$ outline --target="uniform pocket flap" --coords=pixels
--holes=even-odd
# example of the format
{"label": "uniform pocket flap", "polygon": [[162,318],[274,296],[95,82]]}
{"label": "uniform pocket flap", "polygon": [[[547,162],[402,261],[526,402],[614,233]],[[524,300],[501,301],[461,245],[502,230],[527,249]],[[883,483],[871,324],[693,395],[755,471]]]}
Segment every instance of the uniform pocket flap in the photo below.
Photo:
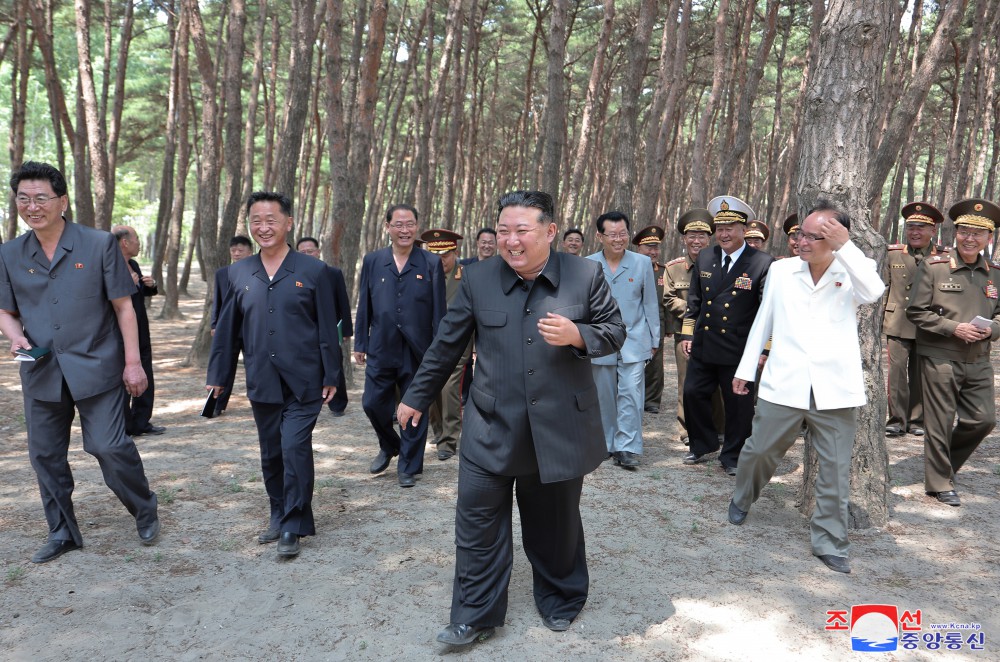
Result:
{"label": "uniform pocket flap", "polygon": [[598,403],[598,396],[596,386],[592,386],[584,391],[580,392],[575,395],[577,406],[580,411],[585,411],[597,405]]}
{"label": "uniform pocket flap", "polygon": [[502,327],[506,325],[507,315],[505,311],[481,310],[479,313],[479,320],[484,326],[493,327]]}
{"label": "uniform pocket flap", "polygon": [[470,387],[470,394],[476,407],[482,412],[486,414],[493,414],[495,410],[495,406],[496,398],[487,394],[479,388],[474,384]]}

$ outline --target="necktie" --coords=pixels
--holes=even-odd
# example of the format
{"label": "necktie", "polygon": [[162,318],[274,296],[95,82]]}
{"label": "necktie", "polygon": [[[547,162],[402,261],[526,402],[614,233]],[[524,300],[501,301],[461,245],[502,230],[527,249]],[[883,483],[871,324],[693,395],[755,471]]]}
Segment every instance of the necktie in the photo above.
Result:
{"label": "necktie", "polygon": [[725,255],[723,265],[723,275],[728,274],[732,260],[730,255]]}

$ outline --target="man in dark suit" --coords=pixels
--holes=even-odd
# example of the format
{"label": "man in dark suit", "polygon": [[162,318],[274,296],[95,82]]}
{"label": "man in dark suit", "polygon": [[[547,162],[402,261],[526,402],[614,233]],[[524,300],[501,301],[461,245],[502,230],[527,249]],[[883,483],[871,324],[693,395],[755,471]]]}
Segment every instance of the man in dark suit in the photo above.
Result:
{"label": "man in dark suit", "polygon": [[684,456],[684,464],[695,464],[705,461],[706,455],[719,449],[719,440],[713,424],[712,395],[721,387],[725,412],[725,435],[718,461],[728,475],[735,476],[741,449],[751,432],[754,409],[753,393],[736,395],[731,387],[735,371],[740,362],[748,335],[761,301],[765,277],[774,258],[749,246],[744,239],[746,224],[755,218],[753,210],[743,201],[731,196],[720,196],[709,202],[708,209],[713,215],[717,246],[699,253],[691,277],[687,310],[682,327],[683,349],[689,358],[683,397],[690,452]]}
{"label": "man in dark suit", "polygon": [[33,555],[32,562],[44,563],[83,546],[71,499],[74,481],[67,457],[74,412],[79,409],[84,449],[98,459],[105,481],[134,518],[141,542],[151,544],[160,532],[156,495],[150,491],[140,456],[132,439],[125,434],[122,386],[134,398],[148,386],[140,358],[137,326],[131,296],[136,289],[113,235],[64,220],[63,214],[68,207],[67,186],[62,173],[47,163],[25,162],[9,179],[19,215],[31,230],[0,247],[0,330],[11,342],[11,354],[19,350],[50,350],[33,361],[20,364],[30,462],[36,473],[49,530],[48,542]]}
{"label": "man in dark suit", "polygon": [[[338,322],[338,337],[341,341],[353,337],[352,311],[342,270],[334,266],[328,264],[328,273],[332,282],[335,298],[334,304]],[[341,377],[334,398],[329,402],[328,407],[334,417],[341,417],[345,415],[348,400],[345,371],[342,363]],[[318,240],[312,237],[301,237],[296,244],[297,251],[315,258],[322,260]]]}
{"label": "man in dark suit", "polygon": [[[213,336],[224,301],[229,292],[229,271],[231,264],[220,268],[215,272],[214,285],[214,293],[211,323],[211,328]],[[230,239],[229,250],[232,264],[253,254],[253,246],[249,238],[241,235],[236,235]],[[236,361],[232,361],[231,366],[231,372],[227,376],[222,394],[216,399],[215,415],[219,416],[225,412],[234,386],[236,373]],[[242,348],[242,343],[238,341],[234,344],[237,357]]]}
{"label": "man in dark suit", "polygon": [[402,393],[408,388],[447,308],[444,275],[440,259],[432,253],[415,248],[414,242],[419,236],[417,211],[409,205],[394,205],[387,211],[385,224],[392,246],[371,252],[364,257],[360,277],[354,357],[358,365],[365,365],[366,379],[362,405],[378,437],[380,450],[370,467],[370,473],[377,474],[387,469],[392,457],[399,456],[397,474],[400,487],[414,487],[417,475],[422,473],[428,421],[425,417],[419,425],[402,429],[399,435],[393,427],[392,416],[397,403],[397,392]]}
{"label": "man in dark suit", "polygon": [[143,276],[135,257],[140,253],[141,243],[135,230],[129,226],[119,225],[111,229],[118,242],[136,288],[130,297],[135,313],[137,323],[141,363],[148,380],[148,387],[141,395],[133,397],[126,392],[124,398],[126,433],[133,437],[145,434],[160,435],[166,431],[166,427],[154,425],[151,421],[154,399],[155,382],[153,373],[151,339],[145,299],[158,293],[155,281],[151,276]]}
{"label": "man in dark suit", "polygon": [[338,342],[331,281],[325,263],[293,251],[286,241],[293,224],[291,202],[283,193],[254,192],[247,201],[247,216],[251,234],[260,247],[260,252],[229,267],[230,292],[224,303],[213,340],[206,386],[218,396],[236,358],[236,343],[242,339],[249,397],[259,438],[263,479],[270,502],[270,526],[257,538],[261,544],[278,540],[278,557],[294,557],[300,552],[299,537],[316,534],[311,504],[314,481],[312,432],[323,405],[333,397],[339,379],[341,354]]}
{"label": "man in dark suit", "polygon": [[512,561],[512,491],[516,488],[524,548],[533,569],[535,602],[546,627],[556,631],[567,630],[586,602],[589,583],[579,505],[584,475],[596,469],[607,457],[599,403],[589,359],[614,353],[625,343],[625,325],[598,263],[551,250],[556,233],[552,197],[540,191],[514,191],[499,198],[497,230],[499,258],[467,266],[460,288],[410,388],[405,392],[397,414],[401,426],[420,423],[425,409],[446,380],[475,332],[481,361],[462,429],[456,522],[456,564],[450,625],[436,637],[442,644],[463,645],[487,636],[504,623]]}

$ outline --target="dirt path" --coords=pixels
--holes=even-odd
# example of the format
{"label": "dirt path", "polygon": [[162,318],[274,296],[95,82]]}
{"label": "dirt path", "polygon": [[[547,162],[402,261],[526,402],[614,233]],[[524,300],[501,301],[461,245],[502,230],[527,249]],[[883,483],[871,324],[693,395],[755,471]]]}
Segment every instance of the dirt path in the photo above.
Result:
{"label": "dirt path", "polygon": [[[0,366],[0,658],[18,660],[248,660],[428,659],[443,655],[478,660],[687,660],[874,659],[852,651],[849,633],[825,630],[827,612],[875,602],[921,611],[925,635],[931,623],[980,623],[986,650],[918,650],[884,654],[878,659],[996,659],[1000,638],[1000,556],[997,552],[1000,443],[991,435],[961,474],[962,508],[949,508],[923,496],[922,442],[914,436],[892,441],[891,524],[884,530],[853,532],[852,575],[832,573],[810,555],[808,525],[792,504],[801,478],[801,444],[795,447],[741,529],[725,522],[732,481],[715,466],[683,467],[668,396],[662,415],[645,417],[645,463],[636,473],[606,464],[586,479],[583,502],[591,582],[590,602],[569,632],[558,634],[543,628],[532,602],[530,568],[517,542],[506,626],[490,641],[459,652],[434,643],[434,636],[448,620],[453,569],[453,523],[457,461],[439,462],[429,446],[423,478],[414,489],[400,490],[393,469],[375,478],[366,472],[377,447],[355,387],[346,417],[335,419],[324,411],[315,432],[317,536],[305,539],[299,559],[276,561],[274,546],[257,545],[256,534],[266,523],[267,504],[260,476],[255,430],[240,384],[224,418],[201,419],[204,371],[180,367],[200,315],[200,298],[184,301],[185,321],[152,321],[157,388],[154,421],[169,428],[166,435],[137,440],[151,484],[159,496],[163,531],[156,547],[140,547],[131,518],[103,483],[95,460],[81,450],[78,427],[71,446],[77,516],[84,530],[85,548],[41,567],[27,560],[44,541],[46,528],[34,476],[27,459],[19,379],[13,361]],[[667,394],[676,387],[669,359]]]}

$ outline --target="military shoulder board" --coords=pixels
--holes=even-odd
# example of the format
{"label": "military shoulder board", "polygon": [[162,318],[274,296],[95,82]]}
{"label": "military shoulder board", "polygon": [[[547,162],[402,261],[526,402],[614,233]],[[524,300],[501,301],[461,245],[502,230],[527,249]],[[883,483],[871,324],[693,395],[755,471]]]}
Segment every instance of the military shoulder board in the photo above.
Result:
{"label": "military shoulder board", "polygon": [[666,266],[671,266],[685,261],[685,257],[682,256],[674,259],[669,262],[668,262]]}

